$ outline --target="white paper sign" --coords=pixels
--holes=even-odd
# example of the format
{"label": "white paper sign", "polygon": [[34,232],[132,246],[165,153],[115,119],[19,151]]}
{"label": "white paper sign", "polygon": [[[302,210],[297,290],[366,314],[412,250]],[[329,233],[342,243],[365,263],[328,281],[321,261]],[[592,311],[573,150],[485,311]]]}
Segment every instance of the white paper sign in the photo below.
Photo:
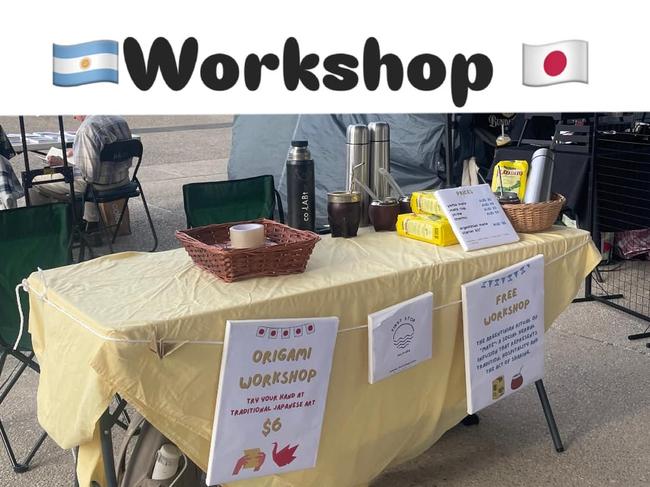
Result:
{"label": "white paper sign", "polygon": [[408,369],[432,357],[433,297],[431,291],[419,296],[372,314],[368,318],[369,364],[369,380],[371,384],[390,376]]}
{"label": "white paper sign", "polygon": [[465,251],[474,250],[518,241],[520,239],[488,184],[473,186],[468,186],[438,190],[435,194],[460,244]]}
{"label": "white paper sign", "polygon": [[259,321],[227,321],[207,476],[207,486],[249,478],[282,473],[314,467],[316,462],[327,395],[334,347],[338,328],[338,318],[315,318]]}
{"label": "white paper sign", "polygon": [[462,285],[465,362],[468,414],[472,414],[543,377],[544,365],[544,262],[542,254],[466,284]]}

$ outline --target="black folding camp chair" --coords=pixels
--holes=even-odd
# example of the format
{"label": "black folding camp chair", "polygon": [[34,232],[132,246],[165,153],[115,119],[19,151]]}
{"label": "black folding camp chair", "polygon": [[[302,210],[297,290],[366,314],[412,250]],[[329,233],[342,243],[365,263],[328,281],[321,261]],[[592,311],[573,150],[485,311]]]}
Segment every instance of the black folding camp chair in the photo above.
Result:
{"label": "black folding camp chair", "polygon": [[[23,333],[16,350],[13,349],[19,333],[20,318],[16,300],[16,286],[26,277],[39,267],[45,269],[65,265],[71,262],[70,242],[71,236],[71,218],[69,205],[64,203],[46,205],[0,211],[0,253],[2,260],[0,267],[0,377],[5,368],[14,367],[0,386],[0,413],[3,402],[27,368],[40,373],[39,365],[35,360],[30,336],[27,332],[28,300],[25,293],[19,293],[25,318]],[[31,461],[47,436],[44,432],[22,461],[18,461],[8,435],[0,419],[0,436],[14,471],[20,473],[28,470]],[[10,356],[18,362],[14,365],[11,364]]]}
{"label": "black folding camp chair", "polygon": [[284,224],[284,215],[281,198],[274,185],[274,179],[272,175],[264,175],[243,179],[211,182],[191,183],[183,186],[184,205],[188,228],[192,228],[206,225],[258,219],[263,218],[273,219],[277,202],[278,213],[280,222]]}
{"label": "black folding camp chair", "polygon": [[[93,184],[88,183],[84,201],[94,203],[100,219],[99,223],[100,229],[108,238],[108,244],[111,254],[113,251],[112,245],[117,237],[126,209],[129,199],[139,197],[141,198],[154,241],[151,251],[156,251],[158,240],[141,184],[137,177],[138,171],[142,161],[143,150],[142,143],[137,138],[115,142],[105,146],[100,155],[101,162],[119,162],[131,158],[137,158],[137,162],[130,181],[121,187],[103,191]],[[99,203],[107,203],[124,200],[123,206],[116,224],[115,223],[112,235],[99,207]]]}

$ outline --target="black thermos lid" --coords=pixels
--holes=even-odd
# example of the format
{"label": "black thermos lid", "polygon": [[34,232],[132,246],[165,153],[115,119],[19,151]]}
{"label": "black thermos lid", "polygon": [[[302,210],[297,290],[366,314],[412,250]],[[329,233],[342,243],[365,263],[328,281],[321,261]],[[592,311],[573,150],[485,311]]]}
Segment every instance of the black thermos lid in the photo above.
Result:
{"label": "black thermos lid", "polygon": [[291,142],[291,146],[294,147],[301,147],[299,148],[307,147],[308,145],[308,141],[304,140],[292,140]]}

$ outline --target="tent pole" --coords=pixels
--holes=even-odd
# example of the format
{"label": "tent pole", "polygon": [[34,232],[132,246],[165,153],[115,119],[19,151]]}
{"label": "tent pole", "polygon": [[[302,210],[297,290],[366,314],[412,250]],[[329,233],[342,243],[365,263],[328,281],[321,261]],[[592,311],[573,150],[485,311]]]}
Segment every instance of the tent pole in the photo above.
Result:
{"label": "tent pole", "polygon": [[[28,174],[30,170],[29,161],[29,157],[27,147],[26,137],[26,133],[24,121],[24,116],[20,115],[19,117],[19,121],[21,136],[21,141],[23,150],[23,154],[25,170]],[[29,191],[29,187],[32,185],[27,186],[23,178],[23,185],[28,187],[25,187],[25,198],[26,206],[29,207],[31,206]]]}
{"label": "tent pole", "polygon": [[72,170],[69,165],[67,154],[67,147],[64,129],[63,116],[59,115],[58,120],[63,161],[64,173],[64,177],[68,179],[72,212],[72,220],[73,228],[76,230],[77,226],[76,201],[76,197],[74,189],[74,175]]}
{"label": "tent pole", "polygon": [[452,187],[453,185],[452,177],[453,173],[452,169],[454,161],[453,160],[454,155],[453,142],[453,131],[454,115],[450,113],[446,114],[447,119],[446,124],[446,145],[445,156],[446,162],[445,166],[446,170],[446,176],[445,187]]}

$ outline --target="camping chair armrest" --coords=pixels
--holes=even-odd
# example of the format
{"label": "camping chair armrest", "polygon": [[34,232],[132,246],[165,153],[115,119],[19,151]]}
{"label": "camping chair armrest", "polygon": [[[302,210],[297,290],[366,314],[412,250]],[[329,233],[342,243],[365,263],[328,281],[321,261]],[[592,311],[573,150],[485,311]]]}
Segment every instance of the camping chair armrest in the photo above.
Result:
{"label": "camping chair armrest", "polygon": [[73,168],[69,165],[67,166],[47,167],[25,171],[21,171],[21,176],[23,188],[26,190],[35,186],[45,184],[49,184],[52,182],[60,182],[60,180],[54,181],[45,181],[33,182],[34,178],[43,175],[48,175],[59,174],[63,175],[63,181],[69,184],[74,181],[74,175]]}
{"label": "camping chair armrest", "polygon": [[280,193],[275,189],[274,188],[275,199],[276,199],[279,217],[280,223],[284,224],[285,222],[285,217]]}

